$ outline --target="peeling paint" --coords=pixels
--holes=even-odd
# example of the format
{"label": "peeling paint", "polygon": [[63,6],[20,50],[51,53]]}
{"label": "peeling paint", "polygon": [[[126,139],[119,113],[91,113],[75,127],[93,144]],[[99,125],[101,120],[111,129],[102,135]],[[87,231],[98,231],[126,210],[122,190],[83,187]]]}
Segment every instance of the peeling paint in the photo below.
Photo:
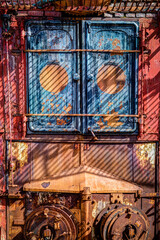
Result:
{"label": "peeling paint", "polygon": [[109,116],[103,117],[104,122],[107,122],[107,125],[111,127],[117,127],[123,125],[123,122],[118,121],[121,119],[118,117],[118,112],[114,112],[114,116]]}
{"label": "peeling paint", "polygon": [[98,86],[101,90],[102,91],[109,94],[115,94],[121,91],[125,85],[126,77],[125,73],[124,72],[119,66],[111,65],[103,65],[99,68],[97,76],[97,84]]}
{"label": "peeling paint", "polygon": [[64,125],[68,123],[64,120],[59,118],[57,118],[57,122],[56,120],[57,125]]}
{"label": "peeling paint", "polygon": [[54,64],[50,64],[52,65],[46,65],[42,70],[40,73],[40,83],[41,85],[46,91],[56,93],[54,94],[58,94],[60,92],[67,86],[68,82],[68,75],[66,70],[62,66]]}
{"label": "peeling paint", "polygon": [[155,159],[156,147],[154,143],[149,143],[147,144],[142,144],[136,145],[136,155],[138,159],[141,166],[145,168],[149,164],[151,168],[155,169]]}
{"label": "peeling paint", "polygon": [[[27,143],[13,142],[12,145],[12,150],[13,166],[12,165],[14,171],[15,170],[20,167],[20,168],[24,166],[27,162],[28,164],[28,145]],[[9,146],[9,158],[10,156],[10,144]]]}
{"label": "peeling paint", "polygon": [[70,112],[72,108],[72,106],[69,102],[68,106],[64,106],[64,109],[66,112]]}

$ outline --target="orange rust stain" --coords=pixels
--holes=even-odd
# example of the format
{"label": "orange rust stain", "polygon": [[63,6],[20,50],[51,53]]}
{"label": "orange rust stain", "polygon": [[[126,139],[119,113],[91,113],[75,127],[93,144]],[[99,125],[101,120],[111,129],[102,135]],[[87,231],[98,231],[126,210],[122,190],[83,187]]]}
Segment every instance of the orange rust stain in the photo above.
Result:
{"label": "orange rust stain", "polygon": [[105,128],[104,124],[101,117],[98,122],[97,120],[97,123],[101,129]]}
{"label": "orange rust stain", "polygon": [[54,104],[52,103],[50,103],[52,109],[54,109]]}
{"label": "orange rust stain", "polygon": [[123,108],[123,104],[121,100],[120,105],[120,109],[122,109]]}
{"label": "orange rust stain", "polygon": [[115,38],[112,43],[112,46],[114,47],[118,46],[116,45],[120,43],[120,40],[119,40],[116,38]]}
{"label": "orange rust stain", "polygon": [[[123,55],[123,53],[111,53],[111,56],[118,55]],[[122,49],[118,46],[117,46],[112,50],[118,50],[118,51]]]}
{"label": "orange rust stain", "polygon": [[68,106],[64,106],[64,109],[66,112],[70,112],[72,108],[72,106],[69,102]]}
{"label": "orange rust stain", "polygon": [[143,168],[147,167],[147,168],[149,167],[154,169],[155,167],[155,159],[156,147],[155,143],[148,143],[144,144],[137,144],[136,147],[136,155],[139,161],[140,166],[144,167]]}
{"label": "orange rust stain", "polygon": [[41,112],[43,112],[45,108],[44,106],[41,108]]}
{"label": "orange rust stain", "polygon": [[41,104],[44,105],[46,103],[44,102]]}
{"label": "orange rust stain", "polygon": [[62,66],[54,64],[50,64],[45,66],[40,73],[40,83],[43,88],[48,91],[52,93],[57,94],[59,93],[67,86],[68,82],[68,75],[66,70]]}
{"label": "orange rust stain", "polygon": [[20,168],[24,166],[26,162],[27,164],[28,162],[28,144],[26,143],[21,143],[15,142],[11,144],[13,145],[11,147],[9,144],[9,157],[11,153],[10,149],[11,150],[10,148],[12,147],[12,155],[13,159],[15,159],[16,161],[13,160],[13,170],[16,170],[17,166],[16,162],[20,163],[18,165]]}
{"label": "orange rust stain", "polygon": [[111,65],[103,65],[99,68],[97,76],[97,84],[98,86],[101,90],[102,91],[109,94],[115,94],[121,91],[125,85],[126,76],[124,72],[119,66]]}
{"label": "orange rust stain", "polygon": [[113,103],[114,102],[108,102],[108,106],[111,106]]}
{"label": "orange rust stain", "polygon": [[100,39],[98,45],[99,43],[99,48],[100,46],[101,48],[103,39],[104,38]]}
{"label": "orange rust stain", "polygon": [[66,123],[66,121],[62,119],[57,118],[57,122],[56,120],[57,125],[65,125]]}
{"label": "orange rust stain", "polygon": [[119,121],[118,112],[115,112],[114,108],[111,112],[111,113],[115,115],[111,116],[109,116],[103,117],[104,122],[106,123],[107,121],[107,125],[111,127],[117,127],[123,125],[123,124],[124,123]]}

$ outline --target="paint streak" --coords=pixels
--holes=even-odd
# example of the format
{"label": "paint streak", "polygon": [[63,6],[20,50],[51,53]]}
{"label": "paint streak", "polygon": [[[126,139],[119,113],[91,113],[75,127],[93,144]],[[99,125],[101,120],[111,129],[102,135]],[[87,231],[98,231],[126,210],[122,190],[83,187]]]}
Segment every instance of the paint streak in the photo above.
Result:
{"label": "paint streak", "polygon": [[102,39],[100,39],[98,43],[100,48],[102,45],[103,40],[104,41],[103,37]]}
{"label": "paint streak", "polygon": [[[24,166],[26,162],[27,164],[28,162],[28,145],[27,143],[23,143],[13,142],[12,145],[12,149],[13,165],[13,170],[15,170],[20,167],[20,168]],[[9,157],[10,155],[10,144],[9,146]]]}
{"label": "paint streak", "polygon": [[152,168],[154,169],[155,167],[155,155],[156,151],[155,144],[153,143],[149,143],[147,144],[140,144],[136,146],[136,155],[138,159],[140,164],[143,168],[147,167],[148,169],[148,165]]}
{"label": "paint streak", "polygon": [[111,106],[113,103],[114,102],[108,102],[108,106]]}
{"label": "paint streak", "polygon": [[102,118],[100,118],[98,122],[97,120],[97,124],[99,125],[100,129],[101,129],[105,128],[104,124],[102,120]]}
{"label": "paint streak", "polygon": [[57,125],[64,125],[68,123],[64,120],[59,118],[57,118],[57,122],[56,120]]}
{"label": "paint streak", "polygon": [[43,112],[45,108],[44,106],[41,108],[41,112]]}
{"label": "paint streak", "polygon": [[39,78],[40,76],[40,83],[41,85],[46,91],[57,94],[59,93],[67,86],[68,82],[68,75],[66,70],[62,66],[54,64],[50,64],[52,65],[46,65],[42,70],[40,73]]}
{"label": "paint streak", "polygon": [[68,106],[64,106],[64,109],[66,112],[70,112],[72,108],[72,106],[69,102]]}
{"label": "paint streak", "polygon": [[115,115],[111,116],[109,116],[103,117],[104,122],[107,123],[108,126],[113,127],[117,127],[123,125],[123,122],[118,121],[121,119],[118,117],[118,112],[114,112],[116,111],[114,110],[113,109],[111,113]]}
{"label": "paint streak", "polygon": [[50,103],[52,110],[54,110],[54,103]]}
{"label": "paint streak", "polygon": [[99,68],[97,76],[97,84],[98,86],[101,90],[102,91],[109,94],[115,94],[119,92],[124,88],[126,79],[126,76],[124,72],[119,66],[113,65],[103,65]]}
{"label": "paint streak", "polygon": [[118,43],[119,44],[120,44],[120,40],[119,40],[116,38],[115,38],[112,43],[112,47],[116,47]]}

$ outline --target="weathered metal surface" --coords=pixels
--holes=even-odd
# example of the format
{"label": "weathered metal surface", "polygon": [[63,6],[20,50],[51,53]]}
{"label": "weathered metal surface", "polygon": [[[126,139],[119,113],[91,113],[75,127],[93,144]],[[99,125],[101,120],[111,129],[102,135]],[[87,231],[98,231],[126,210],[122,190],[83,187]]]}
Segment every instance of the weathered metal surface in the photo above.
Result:
{"label": "weathered metal surface", "polygon": [[146,240],[148,239],[149,231],[149,223],[147,217],[144,212],[130,206],[120,205],[112,205],[112,206],[103,210],[102,211],[98,216],[96,220],[95,225],[97,231],[98,239],[104,239],[102,240],[112,239],[116,240],[121,239],[140,239]]}
{"label": "weathered metal surface", "polygon": [[[62,113],[77,113],[78,101],[78,86],[72,76],[76,73],[77,63],[75,54],[61,53],[62,54],[54,53],[52,54],[48,53],[44,53],[41,55],[28,52],[28,80],[29,92],[28,96],[29,106],[29,113],[40,113],[44,114],[55,113],[61,114]],[[32,22],[27,24],[28,48],[35,49],[55,48],[56,49],[60,48],[69,49],[76,46],[77,44],[75,36],[76,30],[76,23],[72,23],[68,24],[63,21],[63,28],[61,22],[55,22],[47,21],[41,23],[41,25],[37,22]],[[37,119],[34,117],[29,120],[29,127],[31,131],[73,131],[78,130],[77,120],[70,117],[52,117],[48,118],[44,116]]]}
{"label": "weathered metal surface", "polygon": [[153,19],[150,21],[146,19],[145,22],[140,21],[140,36],[141,46],[143,50],[151,50],[147,53],[143,51],[139,58],[139,114],[145,114],[141,117],[140,126],[138,139],[145,140],[149,139],[158,141],[159,131],[159,103],[160,95],[159,97],[160,90],[159,79],[160,75],[159,70],[159,61],[160,57],[159,44],[159,34],[158,19]]}
{"label": "weathered metal surface", "polygon": [[[90,181],[85,178],[79,179],[78,174],[85,172],[92,174],[101,176],[104,181],[106,176],[111,176],[144,185],[143,184],[154,187],[155,183],[156,144],[152,143],[138,144],[122,144],[124,145],[116,144],[111,144],[105,145],[101,144],[97,145],[93,144],[87,145],[88,147],[84,145],[77,147],[73,144],[33,143],[19,143],[15,142],[12,144],[13,164],[14,183],[22,185],[33,180],[41,180],[41,183],[47,179],[58,178],[56,181],[59,185],[59,189],[62,188],[63,184],[59,178],[63,176],[63,181],[65,184],[65,176],[68,176],[68,182],[65,186],[69,188],[69,181],[74,179],[80,182],[81,180],[86,181]],[[8,162],[10,158],[10,151],[8,151]],[[93,186],[96,192],[96,180]],[[53,185],[50,183],[51,190],[54,185],[54,180]],[[79,189],[78,184],[76,188],[73,183],[74,188]],[[41,185],[40,190],[44,189]],[[71,175],[74,175],[72,179]],[[72,183],[71,188],[72,190]]]}
{"label": "weathered metal surface", "polygon": [[6,200],[2,199],[0,199],[0,230],[1,228],[0,234],[1,240],[7,240],[6,237]]}
{"label": "weathered metal surface", "polygon": [[[63,177],[53,179],[47,178],[43,180],[39,181],[32,181],[34,182],[24,184],[23,189],[25,191],[30,191],[55,192],[78,193],[84,190],[82,189],[88,187],[89,187],[91,193],[101,193],[122,192],[129,192],[131,193],[139,191],[143,191],[143,189],[133,184],[114,178],[110,175],[103,176],[99,174],[99,175],[89,173],[89,172],[85,171],[85,168],[79,168],[78,174],[71,175]],[[91,169],[92,173],[95,169]],[[102,174],[105,175],[105,173]]]}
{"label": "weathered metal surface", "polygon": [[[0,99],[2,107],[0,110],[0,118],[2,127],[0,144],[5,146],[5,139],[9,139],[8,143],[7,150],[0,148],[1,167],[0,188],[3,192],[5,190],[4,179],[4,170],[9,176],[7,183],[12,185],[7,187],[9,195],[0,193],[2,210],[0,226],[4,239],[23,239],[22,229],[24,225],[24,208],[29,213],[39,206],[43,205],[60,203],[69,208],[72,213],[74,211],[79,223],[79,233],[83,233],[87,228],[87,223],[84,224],[82,219],[88,219],[88,216],[92,216],[92,222],[100,211],[113,202],[120,200],[126,205],[142,209],[146,214],[150,224],[149,239],[159,239],[157,233],[158,225],[157,193],[152,194],[158,190],[157,181],[157,177],[158,173],[157,168],[158,150],[156,146],[159,140],[159,27],[158,23],[156,19],[137,20],[140,24],[140,42],[141,50],[139,60],[139,77],[138,86],[139,90],[138,101],[139,131],[135,137],[117,134],[117,137],[103,135],[95,133],[91,129],[94,139],[89,135],[68,135],[64,136],[60,135],[50,135],[43,136],[31,135],[26,137],[25,132],[25,124],[23,116],[26,114],[25,106],[26,102],[24,77],[27,73],[25,67],[24,37],[25,35],[23,23],[24,19],[17,17],[11,21],[11,29],[15,31],[7,42],[3,37],[2,47],[0,54],[1,58],[0,85]],[[99,175],[103,172],[107,174],[113,175],[115,179],[119,178],[138,184],[145,192],[140,201],[137,194],[128,193],[122,192],[120,196],[116,193],[112,196],[106,193],[92,194],[90,202],[92,209],[89,215],[87,211],[90,207],[83,208],[81,204],[81,194],[71,194],[53,193],[46,192],[36,193],[32,192],[31,197],[25,202],[21,202],[22,196],[19,191],[23,184],[32,181],[42,180],[46,188],[50,176],[58,177],[63,176],[63,180],[68,175],[78,174],[82,170]],[[115,80],[119,68],[113,67],[107,68],[103,66],[96,75],[99,80],[97,84],[103,93],[108,86],[113,85],[113,89],[108,88],[107,93],[119,94],[123,91],[125,87],[124,83],[126,74],[121,72],[122,82],[120,88],[116,88]],[[107,77],[105,84],[100,76],[102,71],[112,70],[112,81]],[[99,54],[94,52],[100,46],[97,45],[93,52],[82,53],[84,51],[65,53],[61,52],[58,54],[78,54],[89,55]],[[135,53],[124,53],[121,56],[122,52],[118,52],[111,53],[112,57],[130,56]],[[18,138],[22,139],[25,136],[30,143],[12,143],[12,141]],[[133,229],[127,227],[127,231],[134,235]],[[130,142],[143,140],[143,145],[141,142],[132,144]],[[6,206],[8,206],[7,213],[7,231],[6,227]],[[80,76],[76,75],[73,81],[78,81]],[[9,118],[9,110],[11,106],[11,122]],[[1,198],[9,198],[9,204]],[[38,11],[32,14],[38,13],[38,16],[44,12]],[[44,77],[42,77],[42,85],[45,84]],[[102,56],[110,53],[98,53]],[[53,65],[50,70],[53,71],[56,67]],[[6,166],[5,166],[4,154],[6,154]],[[85,214],[81,215],[81,206]],[[46,143],[38,143],[37,141],[46,141]],[[92,81],[92,76],[89,76],[88,80]],[[95,237],[91,231],[91,239]],[[2,116],[4,102],[5,110]],[[114,141],[120,144],[110,144]],[[67,145],[65,141],[73,142]],[[114,121],[120,116],[116,115]],[[65,81],[61,87],[65,87]],[[102,46],[103,41],[98,43]],[[19,184],[16,187],[13,183]],[[59,125],[63,122],[59,120]],[[127,143],[122,145],[122,141]],[[26,192],[26,196],[31,193]],[[112,41],[114,46],[116,42]],[[61,71],[65,74],[65,70]],[[102,180],[104,176],[102,173]]]}
{"label": "weathered metal surface", "polygon": [[75,13],[76,12],[84,12],[82,13],[90,12],[88,13],[95,12],[115,12],[113,11],[120,12],[151,12],[158,11],[160,6],[159,5],[159,1],[157,0],[150,0],[146,1],[136,0],[137,1],[123,0],[120,1],[116,0],[112,1],[96,0],[87,0],[83,1],[73,0],[60,0],[62,1],[56,0],[57,1],[49,0],[44,0],[40,1],[34,0],[22,0],[10,1],[2,0],[0,6],[3,10],[5,8],[12,9],[27,10],[49,8],[55,7],[53,9],[57,11],[66,11]]}
{"label": "weathered metal surface", "polygon": [[76,224],[74,220],[74,216],[71,211],[63,206],[59,205],[54,205],[56,206],[43,206],[35,210],[29,215],[27,217],[24,231],[25,235],[25,239],[31,240],[32,239],[58,239],[60,238],[66,240],[75,240],[77,236],[77,233]]}
{"label": "weathered metal surface", "polygon": [[[137,66],[137,56],[133,54],[116,55],[112,54],[101,54],[89,52],[85,55],[86,61],[86,66],[84,67],[86,75],[83,76],[84,85],[86,84],[87,90],[87,95],[84,96],[84,111],[91,113],[104,113],[113,114],[113,116],[87,118],[87,127],[99,132],[135,132],[137,128],[136,122],[134,118],[119,117],[118,114],[137,114]],[[86,49],[102,49],[125,50],[133,50],[137,49],[137,37],[138,25],[129,23],[118,23],[114,24],[113,22],[98,22],[89,21],[84,23],[86,31],[84,36]]]}
{"label": "weathered metal surface", "polygon": [[[31,21],[27,27],[27,37],[28,41],[27,45],[30,50],[28,50],[28,73],[29,90],[28,97],[29,103],[28,112],[33,117],[29,119],[29,129],[33,131],[78,131],[87,132],[89,128],[101,132],[135,132],[137,128],[136,119],[133,117],[125,118],[125,115],[130,116],[137,114],[137,56],[134,51],[137,47],[137,37],[138,25],[126,22],[125,24],[119,23],[114,24],[107,22],[83,22],[82,29],[85,41],[82,47],[94,51],[83,56],[82,69],[83,88],[81,93],[83,100],[78,97],[78,88],[79,84],[74,80],[74,76],[79,68],[80,59],[80,55],[71,55],[66,51],[79,44],[81,37],[75,36],[76,26],[74,22],[71,23],[63,22],[63,29],[61,22],[57,22],[47,21],[41,22],[41,27],[37,23]],[[98,116],[87,119],[78,119],[80,100],[83,105],[83,114],[111,114],[111,116],[100,117]],[[96,48],[103,51],[118,50],[126,51],[124,55],[104,54],[101,55],[96,52]],[[44,50],[40,56],[33,51],[40,51]],[[127,51],[133,51],[130,55]],[[73,116],[77,116],[77,118],[70,118]],[[62,48],[62,52],[57,51]],[[77,123],[80,121],[81,126]],[[55,52],[50,51],[55,49]],[[87,90],[87,95],[84,94]],[[85,122],[83,126],[82,121]]]}

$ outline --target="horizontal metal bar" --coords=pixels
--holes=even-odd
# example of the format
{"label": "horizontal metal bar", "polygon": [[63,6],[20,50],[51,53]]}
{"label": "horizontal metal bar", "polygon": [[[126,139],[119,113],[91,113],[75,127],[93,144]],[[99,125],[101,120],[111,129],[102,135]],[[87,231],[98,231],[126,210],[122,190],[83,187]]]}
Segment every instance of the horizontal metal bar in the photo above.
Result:
{"label": "horizontal metal bar", "polygon": [[72,114],[58,113],[60,114],[56,113],[58,114],[25,114],[26,117],[30,117],[35,116],[39,117],[44,116],[53,117],[51,116],[56,117],[60,116],[69,117],[137,117],[137,118],[141,116],[137,115],[129,114],[124,115],[126,114]]}
{"label": "horizontal metal bar", "polygon": [[93,52],[95,53],[100,52],[104,53],[102,52],[107,53],[139,53],[142,51],[138,50],[111,50],[105,49],[107,50],[103,49],[37,49],[39,50],[27,49],[29,50],[24,50],[24,52],[42,53],[49,52]]}

